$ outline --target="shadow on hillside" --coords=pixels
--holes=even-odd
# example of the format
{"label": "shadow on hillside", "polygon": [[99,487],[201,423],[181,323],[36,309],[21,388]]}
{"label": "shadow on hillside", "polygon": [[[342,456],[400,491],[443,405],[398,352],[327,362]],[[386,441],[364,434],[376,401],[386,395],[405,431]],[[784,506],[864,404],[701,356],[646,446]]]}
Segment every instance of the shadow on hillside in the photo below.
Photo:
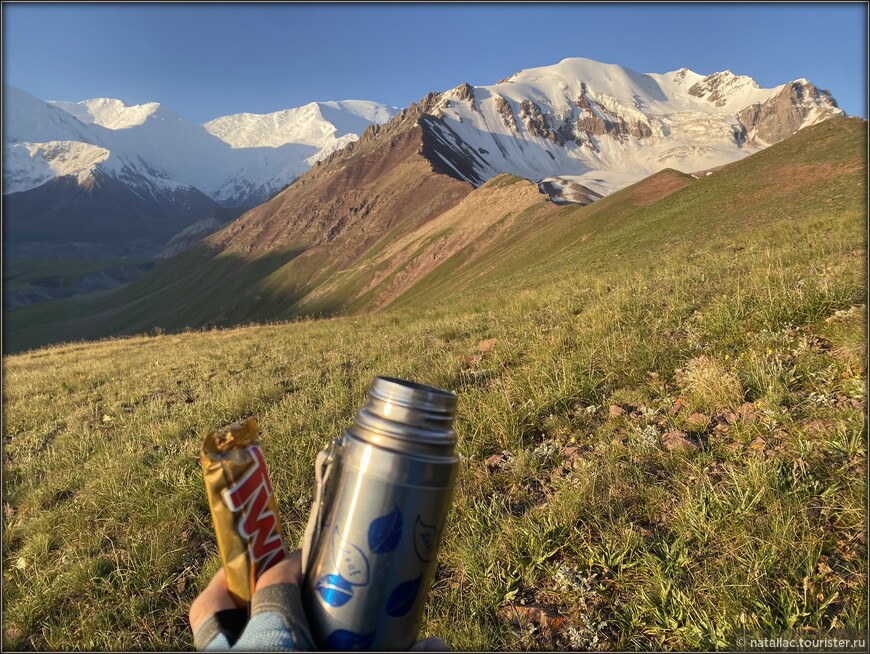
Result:
{"label": "shadow on hillside", "polygon": [[[195,251],[178,256],[155,268],[124,287],[91,295],[44,302],[24,307],[6,316],[3,329],[3,353],[7,355],[54,344],[75,341],[93,341],[108,337],[161,333],[169,334],[287,320],[306,315],[295,306],[312,290],[306,281],[295,284],[285,278],[278,283],[270,278],[302,253],[303,249],[286,250],[254,258],[242,254],[221,252],[201,247]],[[320,302],[315,317],[333,315],[341,309],[336,303]]]}

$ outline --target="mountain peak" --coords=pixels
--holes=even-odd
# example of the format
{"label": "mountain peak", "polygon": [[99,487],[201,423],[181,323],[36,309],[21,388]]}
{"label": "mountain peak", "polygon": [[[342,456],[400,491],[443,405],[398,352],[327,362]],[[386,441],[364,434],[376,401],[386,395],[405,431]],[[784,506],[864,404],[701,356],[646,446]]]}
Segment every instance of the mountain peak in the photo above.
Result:
{"label": "mountain peak", "polygon": [[58,101],[48,101],[48,103],[62,109],[84,123],[98,125],[113,130],[124,129],[140,125],[151,117],[167,119],[178,119],[177,115],[166,109],[156,102],[150,102],[137,105],[130,105],[119,99],[103,97],[74,102]]}

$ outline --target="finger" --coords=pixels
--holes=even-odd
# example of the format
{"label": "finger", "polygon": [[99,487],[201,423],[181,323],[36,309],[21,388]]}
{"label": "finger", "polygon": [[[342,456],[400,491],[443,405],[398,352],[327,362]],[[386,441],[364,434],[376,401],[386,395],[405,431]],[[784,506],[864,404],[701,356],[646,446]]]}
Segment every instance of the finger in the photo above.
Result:
{"label": "finger", "polygon": [[191,604],[189,612],[189,618],[192,631],[196,631],[200,624],[219,611],[237,608],[227,588],[225,572],[222,566],[212,578],[207,586]]}
{"label": "finger", "polygon": [[283,560],[275,564],[260,575],[256,583],[255,591],[273,584],[284,583],[290,583],[298,585],[302,585],[301,560],[301,550],[297,550],[291,554],[287,555]]}
{"label": "finger", "polygon": [[442,639],[435,637],[430,637],[418,641],[411,647],[411,651],[450,651],[447,645]]}

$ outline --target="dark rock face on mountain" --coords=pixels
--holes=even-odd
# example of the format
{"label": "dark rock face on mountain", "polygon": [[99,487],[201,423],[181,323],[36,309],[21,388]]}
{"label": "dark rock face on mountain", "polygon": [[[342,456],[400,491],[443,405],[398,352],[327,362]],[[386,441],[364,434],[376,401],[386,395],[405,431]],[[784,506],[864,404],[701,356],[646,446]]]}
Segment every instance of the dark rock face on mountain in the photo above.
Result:
{"label": "dark rock face on mountain", "polygon": [[805,80],[788,83],[779,94],[763,104],[755,104],[744,109],[737,116],[749,133],[754,133],[755,137],[768,144],[780,141],[790,136],[800,129],[811,114],[819,111],[818,106],[826,104],[837,106],[836,102],[828,91],[821,90]]}

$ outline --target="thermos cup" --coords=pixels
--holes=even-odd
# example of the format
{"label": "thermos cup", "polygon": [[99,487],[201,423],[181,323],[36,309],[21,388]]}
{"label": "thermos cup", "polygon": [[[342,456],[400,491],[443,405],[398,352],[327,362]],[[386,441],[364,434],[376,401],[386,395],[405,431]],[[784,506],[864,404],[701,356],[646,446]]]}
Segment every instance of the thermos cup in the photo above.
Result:
{"label": "thermos cup", "polygon": [[314,499],[303,543],[303,600],[315,640],[320,648],[336,650],[406,650],[416,641],[457,474],[459,457],[455,454],[456,435],[452,427],[456,409],[456,395],[437,388],[395,378],[377,377],[369,390],[366,404],[359,410],[352,425],[326,449],[317,455]]}

